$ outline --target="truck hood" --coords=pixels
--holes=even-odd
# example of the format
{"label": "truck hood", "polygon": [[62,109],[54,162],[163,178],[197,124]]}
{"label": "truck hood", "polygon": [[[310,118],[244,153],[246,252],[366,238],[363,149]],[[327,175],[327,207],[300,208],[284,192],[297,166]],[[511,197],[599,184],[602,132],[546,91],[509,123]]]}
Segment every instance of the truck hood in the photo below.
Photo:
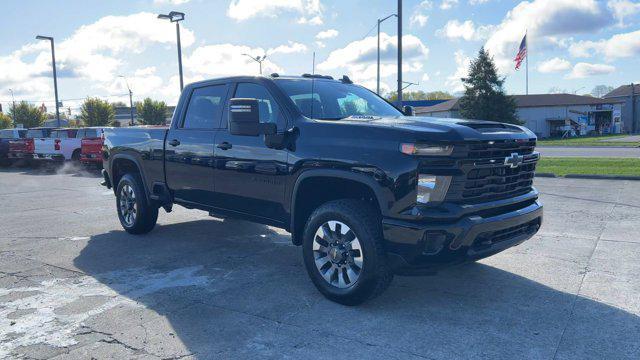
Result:
{"label": "truck hood", "polygon": [[399,116],[397,117],[371,117],[349,118],[336,121],[336,123],[365,126],[381,127],[409,132],[418,140],[431,141],[460,141],[514,139],[524,139],[534,138],[537,136],[528,129],[522,126],[495,122],[475,120],[413,116],[414,117]]}

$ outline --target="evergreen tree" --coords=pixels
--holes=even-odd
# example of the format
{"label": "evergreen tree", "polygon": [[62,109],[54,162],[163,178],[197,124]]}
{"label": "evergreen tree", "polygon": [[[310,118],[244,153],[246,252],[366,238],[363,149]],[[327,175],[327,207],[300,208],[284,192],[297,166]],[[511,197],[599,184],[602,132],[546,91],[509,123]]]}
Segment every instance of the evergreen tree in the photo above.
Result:
{"label": "evergreen tree", "polygon": [[14,107],[13,105],[9,112],[11,118],[16,120],[15,121],[16,126],[20,124],[25,128],[31,128],[41,126],[45,120],[46,116],[41,109],[25,101],[22,101]]}
{"label": "evergreen tree", "polygon": [[166,117],[167,107],[165,103],[161,101],[157,101],[147,98],[141,103],[136,103],[136,109],[138,118],[143,125],[164,125],[166,121]]}
{"label": "evergreen tree", "polygon": [[460,79],[464,82],[465,90],[464,94],[460,101],[460,114],[462,118],[494,121],[515,124],[521,124],[517,117],[515,99],[505,94],[503,87],[505,79],[498,76],[496,67],[494,62],[485,49],[481,48],[477,58],[470,63],[468,77]]}

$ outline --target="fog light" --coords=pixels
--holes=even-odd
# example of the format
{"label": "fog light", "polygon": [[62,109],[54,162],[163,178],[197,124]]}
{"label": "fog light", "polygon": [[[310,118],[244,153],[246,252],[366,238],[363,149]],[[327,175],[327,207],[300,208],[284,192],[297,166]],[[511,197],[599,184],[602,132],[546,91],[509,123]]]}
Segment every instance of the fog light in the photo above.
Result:
{"label": "fog light", "polygon": [[430,202],[438,202],[443,201],[450,185],[451,181],[451,176],[438,176],[426,174],[420,174],[418,179],[417,190],[417,203],[426,204]]}

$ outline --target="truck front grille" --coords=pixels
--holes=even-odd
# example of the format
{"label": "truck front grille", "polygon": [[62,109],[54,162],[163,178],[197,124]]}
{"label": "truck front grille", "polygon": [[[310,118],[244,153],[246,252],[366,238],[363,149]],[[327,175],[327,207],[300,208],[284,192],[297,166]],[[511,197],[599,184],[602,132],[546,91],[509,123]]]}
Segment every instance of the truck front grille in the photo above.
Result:
{"label": "truck front grille", "polygon": [[[454,177],[446,199],[455,202],[472,204],[510,198],[531,192],[536,165],[539,155],[534,150],[536,143],[535,139],[519,140],[486,141],[467,144],[467,157],[459,160],[463,175]],[[505,160],[511,158],[517,163],[513,164]]]}

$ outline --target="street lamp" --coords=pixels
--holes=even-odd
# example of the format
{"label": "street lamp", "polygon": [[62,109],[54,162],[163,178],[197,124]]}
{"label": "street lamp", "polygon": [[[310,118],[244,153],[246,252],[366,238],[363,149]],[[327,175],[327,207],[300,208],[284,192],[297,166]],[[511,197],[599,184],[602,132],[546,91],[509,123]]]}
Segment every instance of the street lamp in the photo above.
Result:
{"label": "street lamp", "polygon": [[134,115],[132,97],[132,91],[128,83],[128,81],[126,77],[122,75],[117,76],[120,77],[124,79],[129,93],[130,103],[130,126],[131,126],[135,125],[134,120]]}
{"label": "street lamp", "polygon": [[397,48],[398,52],[397,59],[397,64],[398,68],[397,75],[397,91],[398,105],[398,109],[403,109],[402,86],[402,49],[402,4],[402,0],[398,0],[397,11],[398,20],[397,23],[398,28],[397,33]]}
{"label": "street lamp", "polygon": [[13,123],[14,129],[16,125],[16,116],[15,112],[16,112],[15,106],[16,108],[14,94],[13,89],[9,88],[10,94],[11,92],[12,102],[12,107]]}
{"label": "street lamp", "polygon": [[392,17],[397,17],[397,15],[396,14],[392,14],[382,19],[378,19],[377,22],[377,94],[380,95],[380,27],[381,23],[388,19]]}
{"label": "street lamp", "polygon": [[60,123],[59,108],[58,93],[57,84],[57,80],[56,63],[55,59],[54,38],[52,37],[38,35],[35,39],[42,40],[46,40],[50,41],[52,57],[53,76],[54,82],[55,105],[56,113],[57,125],[58,129],[61,125]]}
{"label": "street lamp", "polygon": [[402,90],[404,90],[413,85],[419,85],[419,83],[415,83],[406,81],[401,82],[404,84],[405,84],[407,85],[403,87]]}
{"label": "street lamp", "polygon": [[266,59],[267,55],[266,54],[261,57],[260,56],[254,57],[248,54],[244,53],[242,55],[246,56],[259,63],[260,74],[262,75],[262,62]]}
{"label": "street lamp", "polygon": [[176,23],[176,33],[177,39],[178,59],[180,80],[180,88],[182,92],[183,86],[183,78],[182,61],[181,48],[180,29],[179,22],[184,20],[185,14],[181,12],[172,11],[168,14],[162,14],[158,15],[158,19],[167,19],[171,21]]}

